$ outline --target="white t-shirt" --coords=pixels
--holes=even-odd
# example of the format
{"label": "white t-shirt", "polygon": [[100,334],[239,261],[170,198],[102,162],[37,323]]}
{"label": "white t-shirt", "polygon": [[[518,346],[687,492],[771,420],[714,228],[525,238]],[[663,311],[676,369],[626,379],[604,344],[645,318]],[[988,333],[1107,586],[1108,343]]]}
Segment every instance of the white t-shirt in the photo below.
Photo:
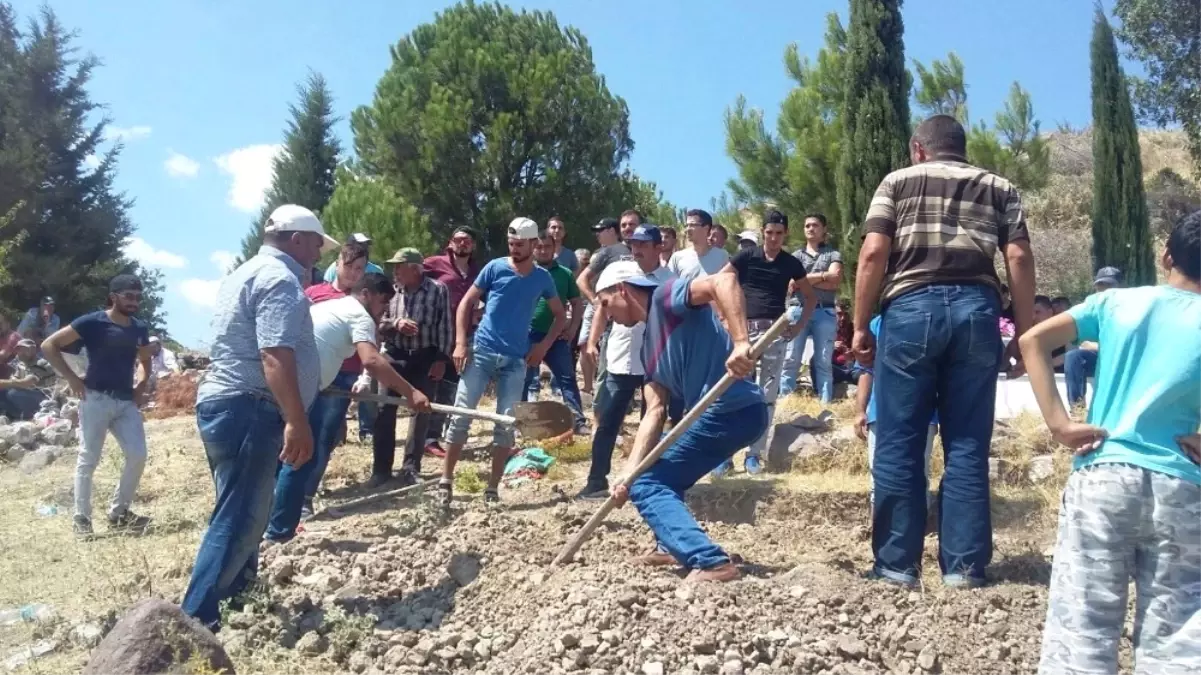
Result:
{"label": "white t-shirt", "polygon": [[673,253],[667,267],[672,273],[684,280],[691,281],[709,275],[718,273],[729,261],[730,257],[726,249],[713,247],[709,249],[704,256],[698,256],[695,250],[690,248]]}
{"label": "white t-shirt", "polygon": [[[646,375],[641,359],[641,350],[646,324],[641,322],[629,327],[614,322],[610,328],[605,355],[607,371],[625,375]],[[675,276],[668,268],[660,267],[648,275],[657,279],[662,283]]]}
{"label": "white t-shirt", "polygon": [[354,297],[348,296],[313,304],[310,309],[320,366],[320,390],[330,386],[337,374],[343,361],[355,353],[357,343],[366,342],[377,345],[377,325],[360,301]]}

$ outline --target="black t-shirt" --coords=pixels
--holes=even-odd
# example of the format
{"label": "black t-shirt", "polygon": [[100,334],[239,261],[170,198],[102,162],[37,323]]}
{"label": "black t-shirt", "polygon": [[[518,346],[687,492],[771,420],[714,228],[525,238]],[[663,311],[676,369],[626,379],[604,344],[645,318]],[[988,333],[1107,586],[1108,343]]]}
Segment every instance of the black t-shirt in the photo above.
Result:
{"label": "black t-shirt", "polygon": [[772,261],[768,261],[761,246],[740,250],[730,261],[737,272],[739,281],[744,291],[747,319],[764,319],[775,320],[785,312],[789,282],[807,276],[804,267],[798,259],[788,252],[781,250]]}
{"label": "black t-shirt", "polygon": [[105,311],[98,311],[76,318],[71,325],[80,336],[88,352],[88,365],[84,380],[87,389],[106,392],[119,398],[132,397],[134,370],[139,349],[149,344],[148,326],[139,319],[131,317],[129,325],[123,326],[112,321]]}

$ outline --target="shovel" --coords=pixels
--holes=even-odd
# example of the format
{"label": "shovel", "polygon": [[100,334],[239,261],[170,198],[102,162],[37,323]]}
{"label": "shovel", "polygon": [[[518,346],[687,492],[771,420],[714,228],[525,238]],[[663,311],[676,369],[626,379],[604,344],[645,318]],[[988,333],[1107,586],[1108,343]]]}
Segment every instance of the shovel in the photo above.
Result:
{"label": "shovel", "polygon": [[[661,455],[738,379],[727,372],[693,407],[643,459],[630,475],[625,478],[622,484],[628,489],[636,479],[658,461]],[[552,565],[561,565],[572,559],[575,554],[592,533],[618,505],[611,495],[607,500],[577,534],[568,541],[552,562]],[[789,323],[789,317],[787,313],[778,319],[752,347],[749,356],[752,361],[757,361],[771,344],[784,332]]]}
{"label": "shovel", "polygon": [[[515,428],[525,440],[538,440],[557,437],[572,431],[574,427],[574,416],[566,405],[553,401],[541,401],[539,402],[519,402],[514,405],[514,414],[510,416],[496,413],[432,403],[430,408],[434,411],[454,415],[461,415]],[[409,407],[407,399],[385,395],[365,393],[353,396],[357,400]],[[334,396],[351,397],[350,392],[339,390],[326,390],[322,394]]]}

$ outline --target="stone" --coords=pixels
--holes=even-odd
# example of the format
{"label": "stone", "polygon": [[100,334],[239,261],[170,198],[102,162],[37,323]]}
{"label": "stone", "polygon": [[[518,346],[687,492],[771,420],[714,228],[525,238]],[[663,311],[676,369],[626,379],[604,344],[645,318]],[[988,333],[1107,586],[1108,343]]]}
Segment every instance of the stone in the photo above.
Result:
{"label": "stone", "polygon": [[469,585],[478,577],[482,569],[482,565],[479,557],[471,554],[461,553],[455,553],[447,566],[447,574],[461,587]]}
{"label": "stone", "polygon": [[740,659],[734,660],[727,660],[722,666],[720,670],[720,675],[743,675],[744,671],[744,665]]}
{"label": "stone", "polygon": [[1054,460],[1053,456],[1049,454],[1033,456],[1027,470],[1027,474],[1030,481],[1034,483],[1038,483],[1048,479],[1054,474]]}
{"label": "stone", "polygon": [[207,672],[231,675],[237,672],[231,659],[213,634],[196,620],[184,614],[179,607],[160,599],[146,599],[134,605],[104,638],[92,653],[87,664],[82,671],[84,675],[100,675],[112,673],[148,674],[185,671],[184,663],[202,666]]}
{"label": "stone", "polygon": [[97,623],[83,623],[74,627],[71,632],[71,641],[77,645],[89,649],[95,647],[101,640],[104,634],[103,627]]}
{"label": "stone", "polygon": [[323,653],[328,649],[329,645],[328,640],[323,636],[316,632],[309,632],[302,636],[296,643],[296,650],[303,654],[310,656],[315,656]]}
{"label": "stone", "polygon": [[917,665],[924,670],[928,672],[934,672],[938,665],[939,657],[937,652],[933,645],[928,645],[918,654],[917,661]]}
{"label": "stone", "polygon": [[17,445],[13,445],[2,452],[4,457],[10,462],[19,464],[26,455],[27,451],[23,446]]}
{"label": "stone", "polygon": [[2,439],[10,445],[20,445],[28,447],[32,445],[35,441],[38,429],[33,423],[27,422],[18,422],[0,426],[0,439]]}
{"label": "stone", "polygon": [[69,420],[60,420],[41,430],[39,435],[42,442],[50,445],[63,446],[69,445],[76,435]]}
{"label": "stone", "polygon": [[559,640],[565,648],[575,648],[579,643],[579,638],[574,633],[566,632],[560,635]]}
{"label": "stone", "polygon": [[631,589],[627,589],[618,594],[617,600],[618,605],[627,609],[640,602],[641,596],[638,592]]}
{"label": "stone", "polygon": [[47,448],[42,448],[26,454],[21,460],[18,467],[21,472],[27,475],[32,475],[44,469],[51,464],[57,459],[57,455],[51,450]]}
{"label": "stone", "polygon": [[718,675],[720,668],[719,660],[715,656],[708,654],[703,654],[696,657],[693,662],[696,670],[702,675]]}
{"label": "stone", "polygon": [[694,638],[691,643],[692,651],[698,654],[713,654],[716,652],[717,646],[713,640],[705,638]]}
{"label": "stone", "polygon": [[664,675],[665,672],[664,663],[657,661],[643,663],[642,670],[643,675]]}
{"label": "stone", "polygon": [[488,660],[492,654],[491,648],[492,644],[491,640],[484,639],[475,643],[473,650],[474,655],[481,660]]}
{"label": "stone", "polygon": [[838,652],[847,658],[857,660],[867,655],[867,645],[861,640],[855,639],[848,636],[843,636],[838,642],[837,646]]}

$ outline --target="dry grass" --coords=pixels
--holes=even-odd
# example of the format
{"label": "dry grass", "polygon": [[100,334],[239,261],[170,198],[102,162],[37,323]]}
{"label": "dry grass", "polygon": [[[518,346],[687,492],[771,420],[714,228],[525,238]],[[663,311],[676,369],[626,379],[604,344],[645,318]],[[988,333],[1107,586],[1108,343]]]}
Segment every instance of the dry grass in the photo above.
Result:
{"label": "dry grass", "polygon": [[146,417],[150,419],[161,419],[181,415],[189,415],[194,412],[198,382],[198,375],[195,370],[187,374],[175,375],[159,381],[154,397],[155,408],[146,411]]}
{"label": "dry grass", "polygon": [[556,439],[549,439],[540,443],[541,447],[551,456],[555,458],[556,462],[569,463],[591,462],[591,437],[570,435]]}

